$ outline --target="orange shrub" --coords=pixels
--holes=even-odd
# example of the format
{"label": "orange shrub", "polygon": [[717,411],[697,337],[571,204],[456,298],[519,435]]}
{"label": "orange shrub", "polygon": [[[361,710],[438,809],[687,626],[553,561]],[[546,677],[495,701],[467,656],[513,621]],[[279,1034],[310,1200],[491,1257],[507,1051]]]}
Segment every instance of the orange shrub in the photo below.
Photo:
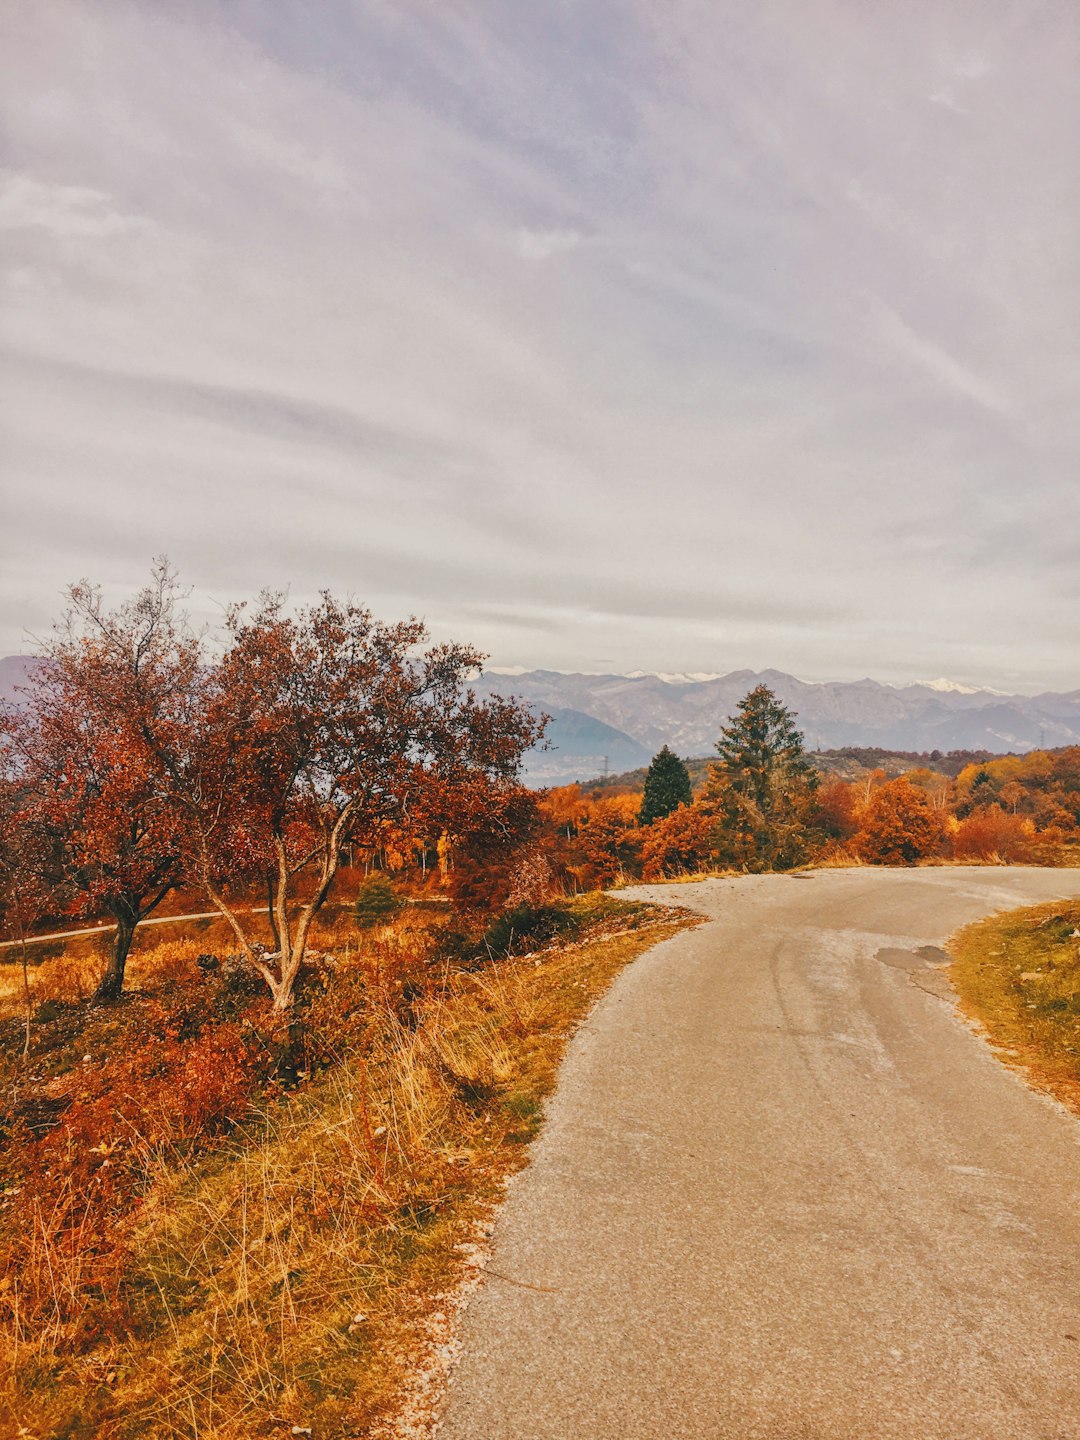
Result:
{"label": "orange shrub", "polygon": [[1034,826],[1030,820],[1022,816],[1005,812],[998,804],[977,809],[959,823],[953,835],[953,854],[956,859],[996,859],[1003,863],[1024,863],[1033,858]]}
{"label": "orange shrub", "polygon": [[615,882],[625,870],[634,864],[642,835],[635,824],[641,800],[638,795],[616,795],[592,801],[578,831],[575,847],[574,863],[568,868],[583,888],[602,888]]}
{"label": "orange shrub", "polygon": [[814,823],[831,839],[844,841],[851,838],[859,828],[859,821],[863,800],[861,789],[842,780],[835,780],[819,787],[814,798]]}
{"label": "orange shrub", "polygon": [[649,880],[701,871],[710,864],[714,848],[715,816],[694,805],[681,805],[674,811],[643,829],[641,854],[643,879]]}

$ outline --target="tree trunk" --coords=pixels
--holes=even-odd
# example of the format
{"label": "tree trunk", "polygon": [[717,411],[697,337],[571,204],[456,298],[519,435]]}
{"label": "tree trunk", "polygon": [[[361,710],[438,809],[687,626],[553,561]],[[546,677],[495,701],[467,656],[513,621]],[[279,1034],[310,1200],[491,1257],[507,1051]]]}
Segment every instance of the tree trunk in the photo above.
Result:
{"label": "tree trunk", "polygon": [[28,971],[28,960],[26,939],[25,932],[20,932],[21,946],[21,962],[25,1011],[24,1043],[22,1054],[24,1059],[29,1056],[31,1044],[32,997]]}
{"label": "tree trunk", "polygon": [[266,889],[269,921],[273,937],[275,950],[280,953],[282,946],[282,940],[275,911],[275,902],[274,879],[273,873],[268,871],[266,877]]}
{"label": "tree trunk", "polygon": [[94,998],[99,1001],[112,1001],[118,999],[123,988],[126,963],[138,920],[129,913],[125,912],[117,915],[117,927],[114,945],[105,973],[100,983]]}

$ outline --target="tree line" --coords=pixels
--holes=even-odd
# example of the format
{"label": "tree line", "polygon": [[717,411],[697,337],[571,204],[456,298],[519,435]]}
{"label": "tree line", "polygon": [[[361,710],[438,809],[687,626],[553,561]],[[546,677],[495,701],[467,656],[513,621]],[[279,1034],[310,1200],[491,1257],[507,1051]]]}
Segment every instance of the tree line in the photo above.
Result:
{"label": "tree line", "polygon": [[[665,746],[654,758],[641,785],[565,786],[548,791],[542,801],[557,866],[572,883],[587,887],[626,878],[662,879],[720,870],[753,871],[787,869],[806,863],[907,865],[928,861],[1076,864],[1080,861],[1080,746],[1019,756],[940,756],[892,778],[877,765],[854,783],[817,772],[792,715],[764,685],[747,694],[721,732],[705,781],[694,788],[687,766]],[[886,752],[858,752],[871,760],[884,758]]]}

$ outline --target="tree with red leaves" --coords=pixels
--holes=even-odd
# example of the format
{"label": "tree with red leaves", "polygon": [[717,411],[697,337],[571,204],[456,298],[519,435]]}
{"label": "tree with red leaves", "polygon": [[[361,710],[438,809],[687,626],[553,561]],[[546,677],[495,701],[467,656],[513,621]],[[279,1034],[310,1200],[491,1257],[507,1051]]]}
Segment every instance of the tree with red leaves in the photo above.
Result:
{"label": "tree with red leaves", "polygon": [[[502,698],[479,699],[466,685],[484,657],[468,647],[448,643],[421,650],[428,633],[417,619],[384,625],[363,607],[323,594],[319,602],[289,614],[282,594],[266,592],[250,615],[241,605],[228,618],[229,644],[220,662],[205,679],[197,724],[187,746],[160,751],[191,840],[194,870],[210,899],[228,922],[244,955],[268,984],[277,1012],[290,1010],[313,921],[331,893],[344,846],[377,847],[384,826],[404,827],[414,814],[434,833],[462,834],[498,821],[517,776],[523,752],[538,740],[544,726],[523,706]],[[232,899],[237,882],[266,884],[275,949],[268,954]]]}
{"label": "tree with red leaves", "polygon": [[151,582],[135,599],[111,611],[104,606],[100,591],[85,581],[69,588],[70,608],[53,634],[21,697],[24,703],[8,708],[0,722],[0,769],[15,801],[11,824],[19,836],[22,869],[57,909],[75,918],[108,913],[116,920],[115,942],[96,998],[115,999],[123,988],[126,961],[137,925],[158,906],[181,875],[182,838],[180,820],[169,799],[167,778],[150,737],[183,728],[198,670],[198,645],[177,608],[181,597],[173,573],[163,559],[154,565]]}

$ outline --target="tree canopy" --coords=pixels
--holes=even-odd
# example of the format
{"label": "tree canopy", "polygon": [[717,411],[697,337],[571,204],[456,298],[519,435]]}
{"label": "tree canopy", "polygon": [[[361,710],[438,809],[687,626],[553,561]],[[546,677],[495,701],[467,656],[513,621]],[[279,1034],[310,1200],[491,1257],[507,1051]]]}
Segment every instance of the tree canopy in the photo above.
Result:
{"label": "tree canopy", "polygon": [[875,791],[867,805],[861,826],[853,841],[858,854],[870,863],[890,865],[910,865],[934,853],[942,837],[943,825],[926,793],[906,777],[902,776],[883,784]]}
{"label": "tree canopy", "polygon": [[[267,982],[279,1009],[288,1009],[314,917],[330,894],[345,844],[376,845],[384,828],[411,820],[434,833],[463,834],[484,825],[516,786],[522,753],[538,739],[543,727],[526,708],[501,698],[479,699],[466,683],[484,658],[470,647],[446,643],[423,649],[427,629],[415,619],[385,625],[364,608],[324,593],[318,602],[289,613],[283,594],[265,593],[250,616],[239,606],[229,615],[229,647],[207,682],[190,754],[167,757],[176,795],[192,829],[197,877],[234,932],[242,950]],[[246,920],[228,900],[230,880],[261,877],[267,888],[276,954],[261,953]]]}

